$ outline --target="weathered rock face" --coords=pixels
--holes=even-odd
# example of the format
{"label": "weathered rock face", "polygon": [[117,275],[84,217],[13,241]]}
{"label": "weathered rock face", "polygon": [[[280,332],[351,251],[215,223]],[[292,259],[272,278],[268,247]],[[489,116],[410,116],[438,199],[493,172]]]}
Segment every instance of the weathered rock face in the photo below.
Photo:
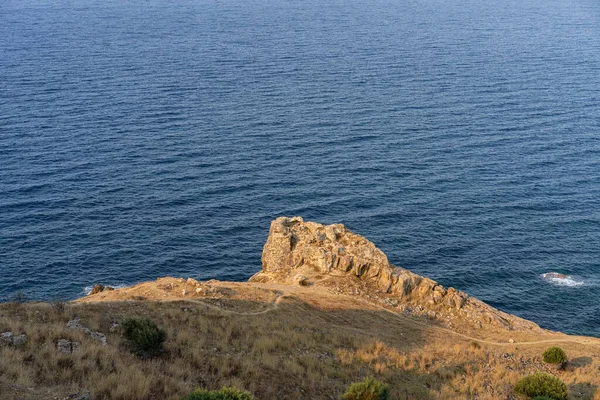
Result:
{"label": "weathered rock face", "polygon": [[83,325],[79,317],[75,317],[75,318],[67,322],[66,327],[70,329],[83,331],[85,334],[89,335],[94,339],[99,342],[104,346],[108,345],[107,344],[107,338],[103,333],[99,332],[93,332],[88,328]]}
{"label": "weathered rock face", "polygon": [[95,284],[92,289],[88,295],[92,295],[106,291],[112,291],[115,289],[109,286],[105,286],[100,284]]}
{"label": "weathered rock face", "polygon": [[72,353],[78,351],[80,348],[80,342],[74,341],[70,341],[66,339],[59,339],[57,342],[57,348],[59,352],[66,353]]}
{"label": "weathered rock face", "polygon": [[340,224],[326,226],[312,222],[304,222],[301,217],[279,217],[271,223],[269,235],[262,254],[262,271],[253,276],[249,281],[260,282],[273,282],[299,285],[298,276],[302,276],[302,282],[309,282],[323,286],[352,288],[346,292],[366,294],[371,297],[375,295],[382,300],[398,300],[398,304],[416,309],[421,313],[447,322],[456,316],[463,320],[471,321],[475,326],[484,323],[500,326],[509,329],[540,329],[533,323],[499,311],[453,288],[446,289],[434,281],[390,264],[385,254],[371,242],[359,235],[353,233]]}
{"label": "weathered rock face", "polygon": [[16,346],[15,347],[26,345],[27,341],[27,335],[23,334],[16,335],[12,332],[5,332],[1,334],[0,335],[0,345]]}

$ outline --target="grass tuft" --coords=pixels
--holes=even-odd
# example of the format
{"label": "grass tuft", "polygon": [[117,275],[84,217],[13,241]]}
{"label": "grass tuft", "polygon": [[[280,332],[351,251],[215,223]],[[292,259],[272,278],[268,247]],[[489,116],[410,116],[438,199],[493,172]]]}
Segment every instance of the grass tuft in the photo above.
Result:
{"label": "grass tuft", "polygon": [[381,382],[369,377],[362,381],[351,384],[345,392],[342,397],[343,400],[388,400],[389,392],[388,386]]}

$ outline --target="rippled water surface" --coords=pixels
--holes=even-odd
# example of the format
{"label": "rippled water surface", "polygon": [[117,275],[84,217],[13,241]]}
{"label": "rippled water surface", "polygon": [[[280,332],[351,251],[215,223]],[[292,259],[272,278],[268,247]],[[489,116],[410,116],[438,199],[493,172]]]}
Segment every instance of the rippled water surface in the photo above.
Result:
{"label": "rippled water surface", "polygon": [[[463,290],[507,311],[533,320],[548,328],[600,336],[600,5],[594,0],[405,1],[311,0],[180,0],[1,0],[0,5],[0,297],[22,290],[35,298],[80,296],[91,283],[129,284],[165,275],[244,280],[260,269],[260,256],[271,218],[296,215],[326,223],[341,222],[378,244],[394,263]],[[548,271],[566,274],[568,278],[542,278]]]}

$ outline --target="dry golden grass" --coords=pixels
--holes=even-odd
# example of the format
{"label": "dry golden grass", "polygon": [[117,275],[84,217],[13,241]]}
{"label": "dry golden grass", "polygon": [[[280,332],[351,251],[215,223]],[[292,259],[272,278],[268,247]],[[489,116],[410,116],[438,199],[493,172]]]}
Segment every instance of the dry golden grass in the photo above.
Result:
{"label": "dry golden grass", "polygon": [[[536,371],[549,371],[559,376],[569,387],[572,399],[600,399],[600,357],[598,344],[556,343],[564,348],[572,361],[564,371],[542,363],[541,354],[551,344],[491,344],[455,335],[431,322],[354,303],[346,298],[321,295],[317,298],[308,291],[262,298],[258,301],[225,298],[162,302],[138,301],[68,304],[64,313],[58,313],[48,304],[0,305],[0,330],[27,334],[30,341],[23,347],[0,347],[0,399],[43,399],[62,398],[81,389],[88,389],[96,399],[177,399],[199,387],[214,389],[224,386],[234,386],[250,391],[259,399],[337,399],[350,383],[371,375],[389,385],[392,399],[513,399],[512,387],[520,377]],[[129,317],[149,317],[168,333],[163,356],[146,361],[131,354],[118,331],[110,332],[112,323]],[[78,315],[85,326],[107,334],[108,346],[103,346],[82,332],[68,329],[65,322]],[[59,353],[56,346],[59,338],[82,342],[80,351],[70,354]],[[528,338],[551,340],[555,335],[544,338]]]}

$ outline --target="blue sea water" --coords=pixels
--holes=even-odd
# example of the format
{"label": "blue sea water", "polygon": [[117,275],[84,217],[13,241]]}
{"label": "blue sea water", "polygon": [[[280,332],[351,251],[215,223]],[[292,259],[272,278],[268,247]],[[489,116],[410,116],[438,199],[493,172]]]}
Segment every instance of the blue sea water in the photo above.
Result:
{"label": "blue sea water", "polygon": [[[572,333],[600,335],[600,4],[593,0],[463,0],[326,0],[1,0],[0,5],[0,297],[24,290],[31,298],[78,297],[93,283],[130,284],[163,276],[245,280],[261,268],[260,255],[272,218],[297,215],[325,223],[343,223],[384,250],[391,262],[460,289],[503,310],[533,320],[544,327]],[[549,272],[567,273],[569,279],[547,280],[540,275]]]}

